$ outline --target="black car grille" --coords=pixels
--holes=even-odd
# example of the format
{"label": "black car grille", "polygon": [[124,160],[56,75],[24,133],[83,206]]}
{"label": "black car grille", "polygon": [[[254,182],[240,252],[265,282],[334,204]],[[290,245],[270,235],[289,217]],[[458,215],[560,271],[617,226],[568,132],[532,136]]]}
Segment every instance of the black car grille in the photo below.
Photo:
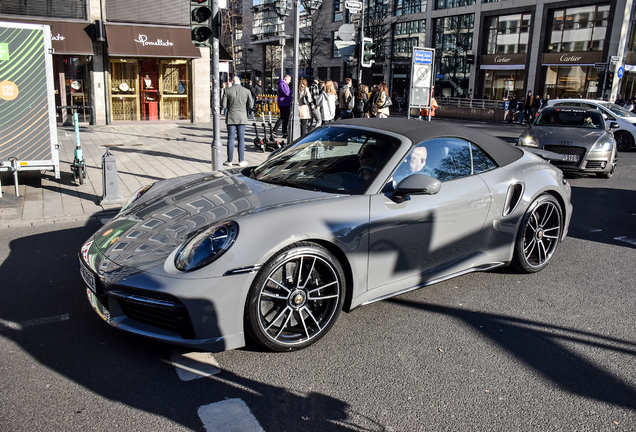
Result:
{"label": "black car grille", "polygon": [[186,307],[176,300],[162,300],[139,295],[126,293],[119,291],[113,291],[108,294],[119,300],[120,307],[127,317],[136,321],[179,333],[183,338],[190,339],[194,338],[194,334]]}
{"label": "black car grille", "polygon": [[578,155],[578,162],[566,161],[553,161],[552,163],[557,166],[570,167],[578,167],[581,163],[584,157],[586,152],[586,148],[582,147],[569,146],[557,145],[545,145],[543,149],[556,153],[564,155]]}

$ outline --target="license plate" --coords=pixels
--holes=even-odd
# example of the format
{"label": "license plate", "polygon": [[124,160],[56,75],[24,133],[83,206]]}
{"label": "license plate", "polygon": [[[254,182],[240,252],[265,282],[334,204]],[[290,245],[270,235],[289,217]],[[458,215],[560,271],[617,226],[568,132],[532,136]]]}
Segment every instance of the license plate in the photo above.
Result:
{"label": "license plate", "polygon": [[109,321],[110,319],[110,314],[108,310],[102,305],[95,295],[91,290],[87,288],[86,290],[88,299],[91,305],[97,314],[104,320]]}
{"label": "license plate", "polygon": [[85,265],[81,259],[80,260],[80,272],[83,279],[87,285],[94,293],[96,292],[96,288],[95,277],[91,272]]}
{"label": "license plate", "polygon": [[568,154],[570,155],[563,155],[563,160],[567,162],[577,162],[579,161],[579,157],[578,155],[574,155]]}

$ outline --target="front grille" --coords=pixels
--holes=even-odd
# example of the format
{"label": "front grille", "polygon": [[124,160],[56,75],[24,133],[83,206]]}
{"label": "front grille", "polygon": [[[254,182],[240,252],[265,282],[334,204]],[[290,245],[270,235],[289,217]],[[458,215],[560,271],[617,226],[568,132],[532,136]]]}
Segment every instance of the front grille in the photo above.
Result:
{"label": "front grille", "polygon": [[111,291],[109,294],[118,300],[122,310],[127,317],[139,322],[178,333],[184,338],[191,340],[194,336],[191,324],[187,310],[184,305],[177,301],[173,301],[156,299],[140,295],[126,293],[119,291]]}
{"label": "front grille", "polygon": [[579,162],[563,161],[553,161],[552,163],[557,166],[566,167],[578,167],[582,162],[586,152],[586,148],[582,147],[569,146],[555,145],[545,145],[543,149],[556,153],[564,155],[578,155]]}

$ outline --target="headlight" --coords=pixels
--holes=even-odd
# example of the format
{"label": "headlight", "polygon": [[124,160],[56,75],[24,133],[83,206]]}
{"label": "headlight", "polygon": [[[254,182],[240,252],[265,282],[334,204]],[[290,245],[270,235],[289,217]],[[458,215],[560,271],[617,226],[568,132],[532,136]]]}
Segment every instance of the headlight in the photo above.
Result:
{"label": "headlight", "polygon": [[607,142],[598,142],[592,147],[591,151],[594,152],[604,152],[611,151],[614,144],[610,141],[605,141]]}
{"label": "headlight", "polygon": [[121,212],[125,211],[126,210],[131,207],[133,203],[147,192],[154,184],[155,183],[144,186],[131,195],[131,196],[126,202],[120,211]]}
{"label": "headlight", "polygon": [[236,239],[238,232],[238,225],[234,222],[227,222],[222,224],[213,226],[195,235],[186,241],[180,248],[177,253],[175,260],[175,266],[181,271],[190,271],[195,270],[211,263],[229,249]]}
{"label": "headlight", "polygon": [[538,147],[539,147],[538,143],[532,138],[534,137],[527,135],[529,136],[523,136],[519,138],[518,143],[519,146]]}

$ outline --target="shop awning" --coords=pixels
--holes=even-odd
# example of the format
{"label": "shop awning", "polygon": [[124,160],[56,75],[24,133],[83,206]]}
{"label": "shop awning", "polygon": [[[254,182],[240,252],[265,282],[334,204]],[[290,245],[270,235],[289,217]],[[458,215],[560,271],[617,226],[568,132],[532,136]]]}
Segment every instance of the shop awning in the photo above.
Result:
{"label": "shop awning", "polygon": [[6,21],[30,23],[40,25],[49,25],[51,28],[51,44],[54,54],[67,55],[93,55],[93,48],[91,36],[92,28],[91,24],[87,22],[71,22],[40,20],[7,20]]}
{"label": "shop awning", "polygon": [[109,56],[136,57],[190,58],[201,58],[200,50],[192,44],[190,28],[180,27],[154,27],[106,24],[106,29],[108,52]]}

